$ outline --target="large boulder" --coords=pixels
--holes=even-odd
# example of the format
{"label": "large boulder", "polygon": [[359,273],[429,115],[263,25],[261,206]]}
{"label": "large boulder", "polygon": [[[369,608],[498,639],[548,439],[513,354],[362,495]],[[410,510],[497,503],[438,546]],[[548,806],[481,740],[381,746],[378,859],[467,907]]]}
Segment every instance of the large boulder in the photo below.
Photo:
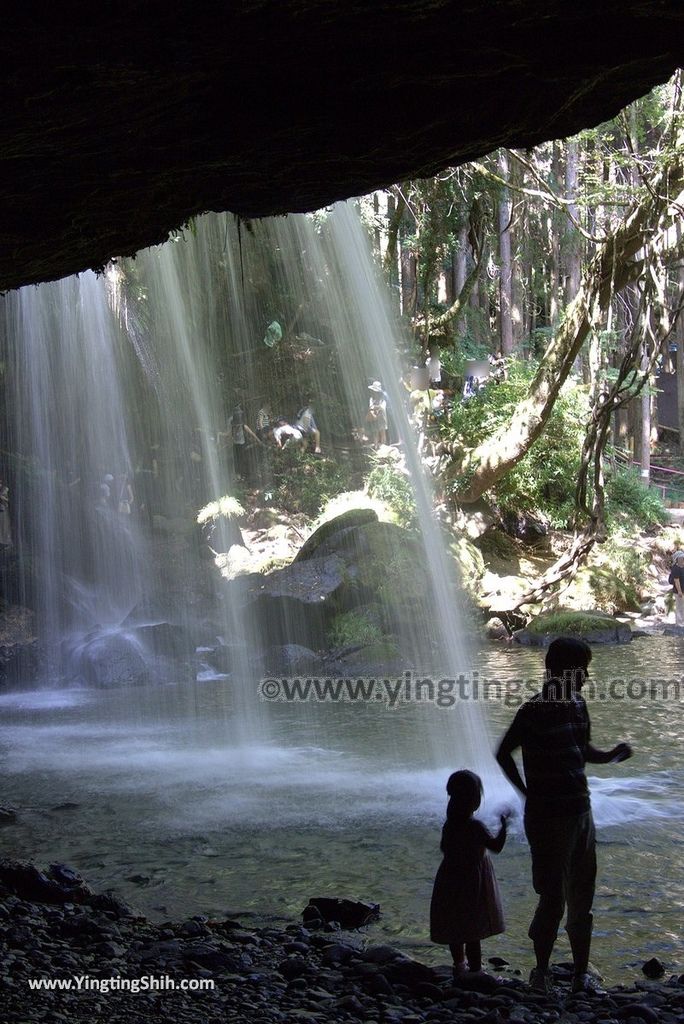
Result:
{"label": "large boulder", "polygon": [[174,658],[191,656],[197,645],[197,638],[191,627],[181,623],[165,621],[140,624],[130,630],[130,635],[142,644],[142,649],[154,656],[170,657]]}
{"label": "large boulder", "polygon": [[261,643],[270,646],[284,646],[292,643],[315,649],[323,646],[325,639],[325,616],[338,610],[340,598],[345,588],[347,573],[344,561],[337,554],[298,562],[264,575],[254,574],[231,581],[229,599],[241,601],[243,610]]}
{"label": "large boulder", "polygon": [[326,666],[319,654],[307,647],[294,643],[271,647],[264,652],[263,659],[263,667],[265,671],[282,674],[288,676],[315,675],[323,675],[326,670]]}
{"label": "large boulder", "polygon": [[149,681],[149,669],[141,643],[129,632],[97,634],[91,637],[73,652],[72,673],[95,687],[107,688],[125,685],[140,685]]}
{"label": "large boulder", "polygon": [[[380,665],[388,652],[393,663],[397,655],[396,637],[401,637],[408,649],[414,651],[432,637],[431,586],[424,551],[419,541],[400,526],[379,521],[373,509],[353,509],[326,523],[309,538],[292,564],[264,575],[254,573],[229,582],[229,600],[239,601],[261,640],[271,647],[282,649],[293,643],[317,651],[334,647],[337,658],[340,646],[372,647],[362,665]],[[361,631],[359,636],[348,630],[350,615]]]}
{"label": "large boulder", "polygon": [[378,521],[377,513],[373,510],[368,508],[354,508],[324,523],[316,530],[309,537],[296,555],[295,561],[304,561],[310,559],[316,554],[320,556],[319,548],[325,542],[348,528],[355,527]]}

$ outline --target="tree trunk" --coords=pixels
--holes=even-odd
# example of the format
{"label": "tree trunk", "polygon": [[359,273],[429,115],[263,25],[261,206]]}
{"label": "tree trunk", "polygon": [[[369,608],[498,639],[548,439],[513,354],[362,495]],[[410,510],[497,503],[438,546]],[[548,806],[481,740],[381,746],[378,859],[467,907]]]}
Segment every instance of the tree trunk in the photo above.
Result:
{"label": "tree trunk", "polygon": [[487,440],[465,453],[455,445],[445,444],[442,450],[452,458],[445,471],[455,483],[459,501],[474,502],[522,459],[544,428],[560,389],[592,327],[607,309],[613,295],[641,274],[648,251],[641,260],[634,259],[645,246],[664,250],[668,241],[665,232],[675,214],[673,207],[684,183],[681,152],[674,151],[641,200],[600,248],[588,266],[578,294],[567,310],[565,321],[548,347],[525,400],[519,404],[509,421],[496,430]]}
{"label": "tree trunk", "polygon": [[[560,315],[560,287],[561,283],[560,264],[560,247],[559,214],[550,206],[547,217],[547,229],[549,240],[550,264],[549,271],[549,321],[551,326],[555,328],[558,323]],[[561,175],[560,148],[558,142],[553,142],[552,161],[552,186],[558,190]]]}
{"label": "tree trunk", "polygon": [[[640,475],[643,482],[648,485],[650,481],[651,443],[651,399],[650,388],[647,383],[638,399],[641,409],[640,468]],[[642,371],[648,369],[649,360],[645,350],[642,354],[641,365]]]}
{"label": "tree trunk", "polygon": [[[509,190],[502,186],[498,206],[500,272],[499,281],[499,302],[500,346],[503,356],[510,356],[513,351],[512,298],[511,214],[511,204]],[[507,181],[510,170],[507,151],[501,148],[498,159],[498,170],[501,177]]]}
{"label": "tree trunk", "polygon": [[409,316],[415,316],[418,298],[417,260],[413,250],[402,246],[400,248],[401,282],[401,292],[402,314]]}
{"label": "tree trunk", "polygon": [[[455,254],[454,267],[454,299],[462,295],[467,275],[467,226],[464,222],[458,231],[458,248]],[[461,302],[461,310],[454,320],[455,333],[457,338],[462,338],[465,333],[465,317],[464,302]]]}
{"label": "tree trunk", "polygon": [[[680,454],[684,455],[684,316],[680,316],[677,321],[676,336],[677,341],[676,362],[677,402],[679,433],[679,448]],[[679,280],[680,302],[684,294],[684,264],[679,269]],[[678,244],[681,244],[681,225],[677,224],[677,231]]]}
{"label": "tree trunk", "polygon": [[566,237],[565,256],[566,276],[565,299],[566,305],[570,304],[575,298],[579,292],[581,277],[581,253],[579,235],[570,217],[579,222],[579,209],[575,201],[577,197],[577,184],[579,164],[579,148],[576,140],[568,140],[566,144],[566,197],[568,201],[568,218],[566,222]]}
{"label": "tree trunk", "polygon": [[407,204],[401,191],[398,196],[390,195],[388,199],[388,208],[389,222],[387,234],[387,247],[384,260],[385,269],[391,281],[395,279],[397,264],[398,234]]}
{"label": "tree trunk", "polygon": [[[522,340],[526,335],[526,326],[524,313],[526,288],[529,295],[530,275],[522,270],[528,271],[528,261],[523,261],[523,240],[529,237],[529,226],[527,222],[527,202],[512,207],[512,217],[509,232],[511,244],[511,266],[512,270],[511,293],[511,314],[513,351],[519,351]],[[523,166],[517,161],[513,161],[511,168],[511,183],[517,191],[523,188],[525,172]]]}

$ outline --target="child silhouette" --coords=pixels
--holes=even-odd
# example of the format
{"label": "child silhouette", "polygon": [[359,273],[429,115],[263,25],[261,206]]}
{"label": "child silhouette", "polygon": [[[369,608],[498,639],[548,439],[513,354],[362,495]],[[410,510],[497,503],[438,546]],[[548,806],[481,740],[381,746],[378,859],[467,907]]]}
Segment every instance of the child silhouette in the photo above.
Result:
{"label": "child silhouette", "polygon": [[500,815],[501,826],[496,836],[491,836],[482,823],[472,817],[481,804],[483,789],[480,777],[468,770],[461,770],[450,775],[446,787],[449,798],[446,821],[442,829],[441,850],[444,855],[435,879],[430,910],[430,933],[432,942],[448,945],[453,958],[455,978],[466,971],[478,972],[482,969],[481,940],[503,932],[505,925],[497,882],[487,851],[501,852],[506,839],[506,814]]}

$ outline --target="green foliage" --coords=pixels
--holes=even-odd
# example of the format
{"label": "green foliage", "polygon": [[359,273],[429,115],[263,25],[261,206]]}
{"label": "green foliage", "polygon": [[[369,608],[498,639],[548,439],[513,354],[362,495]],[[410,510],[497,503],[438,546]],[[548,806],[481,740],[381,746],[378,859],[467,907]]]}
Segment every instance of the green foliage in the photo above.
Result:
{"label": "green foliage", "polygon": [[638,610],[642,599],[649,561],[648,553],[634,544],[634,530],[626,532],[619,531],[603,544],[594,546],[588,563],[581,568],[565,594],[565,602],[580,608],[599,608],[610,613]]}
{"label": "green foliage", "polygon": [[446,377],[462,380],[465,372],[465,364],[467,360],[484,360],[490,354],[490,350],[485,343],[476,339],[470,334],[466,334],[459,342],[458,347],[443,347],[440,352],[443,371]]}
{"label": "green foliage", "polygon": [[310,517],[317,517],[324,505],[333,497],[350,488],[350,479],[345,467],[325,457],[317,456],[289,447],[278,453],[277,465],[273,468],[276,485],[274,491],[274,503],[291,512],[298,512]]}
{"label": "green foliage", "polygon": [[614,530],[621,524],[628,528],[640,527],[646,529],[653,528],[667,522],[668,516],[659,494],[644,485],[636,472],[632,471],[617,470],[609,476],[606,485],[606,508],[608,525]]}
{"label": "green foliage", "polygon": [[198,524],[202,525],[208,522],[213,522],[220,518],[231,519],[236,519],[242,517],[245,513],[243,506],[232,495],[225,495],[220,498],[205,505],[197,514],[196,520]]}
{"label": "green foliage", "polygon": [[482,552],[477,544],[463,535],[454,535],[449,542],[449,550],[458,564],[460,580],[462,585],[468,593],[475,597],[479,596],[480,583],[485,572],[485,564]]}
{"label": "green foliage", "polygon": [[631,546],[627,546],[626,538],[609,540],[602,548],[596,563],[588,567],[587,572],[588,580],[597,605],[607,611],[637,611],[640,605],[640,588],[643,583],[647,566],[647,558],[643,552]]}
{"label": "green foliage", "polygon": [[407,608],[417,608],[429,597],[429,576],[426,567],[422,567],[417,563],[415,548],[408,547],[401,549],[396,549],[390,558],[382,564],[382,576],[376,593],[385,607],[396,606],[400,604]]}
{"label": "green foliage", "polygon": [[[502,512],[524,512],[541,514],[554,528],[567,528],[570,524],[574,509],[574,489],[578,474],[587,412],[586,388],[569,381],[561,391],[543,433],[527,454],[495,487],[493,497]],[[472,448],[485,439],[509,419],[519,404],[526,398],[536,369],[535,365],[510,360],[508,380],[499,383],[491,382],[475,397],[465,402],[456,402],[443,431],[448,440],[465,448]]]}
{"label": "green foliage", "polygon": [[389,507],[398,525],[411,529],[417,527],[417,513],[414,494],[409,480],[390,465],[378,465],[372,470],[367,479],[367,491],[370,496],[379,500]]}
{"label": "green foliage", "polygon": [[333,646],[345,646],[361,644],[365,645],[377,643],[382,639],[383,634],[378,625],[371,621],[359,611],[349,611],[335,616],[331,623],[328,634],[329,640]]}

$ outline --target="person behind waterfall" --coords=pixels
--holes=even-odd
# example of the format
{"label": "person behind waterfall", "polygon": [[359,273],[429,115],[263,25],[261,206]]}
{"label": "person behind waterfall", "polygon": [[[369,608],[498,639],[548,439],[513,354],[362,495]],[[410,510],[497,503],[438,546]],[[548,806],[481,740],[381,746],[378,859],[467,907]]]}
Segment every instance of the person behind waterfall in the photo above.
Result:
{"label": "person behind waterfall", "polygon": [[294,426],[300,431],[305,439],[311,438],[314,443],[314,450],[315,454],[321,454],[320,442],[321,442],[320,432],[316,423],[314,412],[311,402],[311,398],[307,397],[302,407],[298,412],[296,417]]}
{"label": "person behind waterfall", "polygon": [[678,627],[684,627],[684,552],[677,551],[674,557],[671,571],[669,577],[669,583],[673,586],[673,590],[675,603],[675,622]]}
{"label": "person behind waterfall", "polygon": [[0,477],[0,548],[9,548],[13,545],[10,514],[10,509],[9,488],[4,479]]}
{"label": "person behind waterfall", "polygon": [[[546,678],[541,692],[521,706],[499,746],[496,759],[507,777],[525,798],[524,824],[531,851],[533,885],[539,901],[528,933],[533,942],[536,961],[529,980],[534,990],[552,992],[549,961],[567,902],[567,931],[571,946],[574,969],[572,992],[600,992],[597,981],[588,971],[593,919],[592,912],[596,873],[595,831],[585,770],[586,762],[600,764],[627,760],[632,752],[628,744],[620,743],[607,752],[592,746],[589,715],[581,691],[591,659],[590,647],[580,639],[558,638],[550,644],[546,657]],[[511,754],[518,748],[522,749],[524,781]]]}
{"label": "person behind waterfall", "polygon": [[441,848],[443,859],[436,874],[430,909],[430,935],[433,942],[448,945],[453,959],[455,978],[468,972],[480,972],[482,968],[481,940],[503,932],[505,925],[497,883],[487,851],[500,852],[505,844],[507,814],[501,815],[499,832],[493,837],[481,822],[472,817],[481,804],[483,790],[480,778],[470,770],[460,770],[449,776],[446,789],[449,796],[446,821],[442,829]]}
{"label": "person behind waterfall", "polygon": [[374,447],[387,444],[388,419],[387,412],[387,397],[380,381],[376,380],[367,387],[370,393],[369,406],[366,416],[366,434]]}
{"label": "person behind waterfall", "polygon": [[262,442],[265,442],[268,438],[272,429],[272,414],[269,402],[263,402],[257,413],[256,424],[256,434]]}

